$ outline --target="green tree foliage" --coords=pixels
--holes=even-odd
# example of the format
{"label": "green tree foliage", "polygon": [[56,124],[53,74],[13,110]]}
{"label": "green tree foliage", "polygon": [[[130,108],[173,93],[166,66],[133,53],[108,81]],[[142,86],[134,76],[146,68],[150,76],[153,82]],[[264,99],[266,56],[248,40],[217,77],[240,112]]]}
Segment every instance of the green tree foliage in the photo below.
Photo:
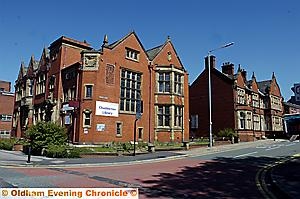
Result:
{"label": "green tree foliage", "polygon": [[233,129],[227,128],[224,129],[219,131],[217,135],[219,136],[217,137],[225,137],[229,138],[233,137],[237,137],[237,134]]}
{"label": "green tree foliage", "polygon": [[32,125],[26,132],[25,134],[31,145],[33,154],[41,154],[42,148],[46,148],[50,145],[65,145],[67,140],[67,138],[66,129],[52,122],[47,122],[41,121],[43,122],[39,122],[35,125]]}

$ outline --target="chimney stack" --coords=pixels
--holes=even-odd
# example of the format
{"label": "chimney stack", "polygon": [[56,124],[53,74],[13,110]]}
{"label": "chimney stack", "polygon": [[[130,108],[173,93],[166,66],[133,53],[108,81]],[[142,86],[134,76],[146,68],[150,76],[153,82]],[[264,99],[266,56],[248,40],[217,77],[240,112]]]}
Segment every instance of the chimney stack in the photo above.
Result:
{"label": "chimney stack", "polygon": [[233,64],[229,62],[225,62],[227,63],[223,63],[222,68],[222,73],[226,74],[231,76],[234,75],[234,64]]}
{"label": "chimney stack", "polygon": [[[210,55],[210,68],[215,68],[216,66],[216,57],[214,55]],[[205,67],[207,70],[208,66],[208,57],[209,56],[205,57]]]}

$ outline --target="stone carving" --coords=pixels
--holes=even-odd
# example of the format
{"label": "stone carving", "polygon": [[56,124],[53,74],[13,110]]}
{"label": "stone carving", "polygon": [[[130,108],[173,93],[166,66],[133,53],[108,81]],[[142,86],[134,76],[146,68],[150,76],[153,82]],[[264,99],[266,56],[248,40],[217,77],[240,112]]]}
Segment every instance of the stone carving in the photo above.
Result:
{"label": "stone carving", "polygon": [[97,56],[93,55],[85,55],[84,58],[84,66],[87,67],[97,67]]}

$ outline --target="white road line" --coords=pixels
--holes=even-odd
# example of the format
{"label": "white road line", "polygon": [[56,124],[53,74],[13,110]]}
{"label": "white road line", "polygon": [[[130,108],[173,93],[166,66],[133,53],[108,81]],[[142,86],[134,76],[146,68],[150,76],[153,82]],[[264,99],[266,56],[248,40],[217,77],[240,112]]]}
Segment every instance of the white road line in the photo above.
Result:
{"label": "white road line", "polygon": [[236,158],[250,155],[257,153],[257,151],[253,152],[248,153],[235,156],[232,158]]}
{"label": "white road line", "polygon": [[291,146],[297,144],[295,143],[291,143],[289,144],[285,145],[287,146]]}
{"label": "white road line", "polygon": [[280,148],[280,146],[275,147],[266,149],[266,151],[272,150]]}

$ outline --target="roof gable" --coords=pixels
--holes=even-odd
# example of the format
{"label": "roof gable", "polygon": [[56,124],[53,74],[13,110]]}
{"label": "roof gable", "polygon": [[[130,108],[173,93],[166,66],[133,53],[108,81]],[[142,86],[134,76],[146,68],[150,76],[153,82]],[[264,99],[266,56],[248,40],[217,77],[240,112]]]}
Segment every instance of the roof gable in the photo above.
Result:
{"label": "roof gable", "polygon": [[182,63],[179,57],[173,44],[170,39],[170,37],[168,37],[165,43],[149,50],[147,52],[148,58],[156,64],[161,65],[172,65],[182,68],[184,68]]}
{"label": "roof gable", "polygon": [[105,37],[105,42],[103,46],[105,48],[113,49],[117,47],[122,43],[128,39],[133,36],[138,42],[140,46],[146,54],[146,51],[144,47],[139,39],[137,35],[134,31],[133,31],[129,33],[120,39],[110,44],[108,44],[107,38],[107,34]]}

